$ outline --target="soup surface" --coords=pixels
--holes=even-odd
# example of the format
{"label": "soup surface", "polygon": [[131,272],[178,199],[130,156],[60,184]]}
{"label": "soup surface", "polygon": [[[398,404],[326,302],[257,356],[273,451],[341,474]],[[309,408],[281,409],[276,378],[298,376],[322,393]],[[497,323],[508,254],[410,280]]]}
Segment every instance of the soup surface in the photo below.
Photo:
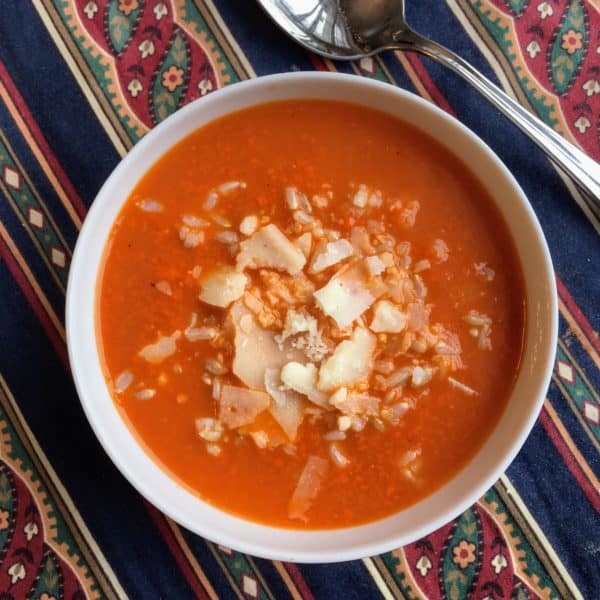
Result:
{"label": "soup surface", "polygon": [[437,142],[408,124],[378,112],[345,103],[302,100],[261,105],[217,120],[190,135],[160,159],[140,181],[114,224],[98,286],[98,337],[111,394],[126,421],[153,458],[182,484],[216,507],[258,522],[296,528],[328,528],[355,525],[388,515],[412,504],[440,487],[472,458],[497,423],[518,373],[524,334],[524,288],[512,240],[488,194],[468,168]]}

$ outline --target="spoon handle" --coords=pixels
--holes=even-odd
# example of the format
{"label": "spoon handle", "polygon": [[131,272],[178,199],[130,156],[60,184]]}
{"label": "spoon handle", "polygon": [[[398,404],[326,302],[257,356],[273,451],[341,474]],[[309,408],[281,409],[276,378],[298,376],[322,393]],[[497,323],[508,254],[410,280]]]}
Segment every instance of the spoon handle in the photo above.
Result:
{"label": "spoon handle", "polygon": [[521,105],[506,94],[463,59],[446,48],[412,31],[403,33],[397,41],[402,50],[416,51],[446,66],[459,75],[477,90],[536,143],[554,163],[570,175],[583,191],[587,193],[597,208],[600,208],[600,165],[553,130]]}

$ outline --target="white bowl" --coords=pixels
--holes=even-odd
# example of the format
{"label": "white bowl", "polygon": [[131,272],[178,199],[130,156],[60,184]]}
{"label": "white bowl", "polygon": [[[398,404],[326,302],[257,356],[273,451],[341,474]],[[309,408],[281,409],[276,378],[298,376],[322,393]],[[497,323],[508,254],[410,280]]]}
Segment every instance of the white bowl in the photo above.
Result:
{"label": "white bowl", "polygon": [[[296,562],[333,562],[374,555],[411,542],[434,531],[469,507],[499,478],[521,448],[540,411],[552,371],[557,333],[557,301],[551,258],[538,221],[520,187],[500,160],[484,143],[460,123],[426,101],[393,86],[354,76],[328,73],[294,73],[261,78],[234,85],[184,107],[149,133],[120,163],[99,192],[80,233],[72,263],[68,286],[66,314],[69,355],[75,383],[88,420],[112,461],[143,496],[181,525],[215,542],[256,556]],[[143,450],[123,421],[110,396],[102,372],[96,336],[96,287],[103,251],[112,226],[122,206],[141,177],[171,147],[194,130],[225,114],[264,102],[297,98],[314,98],[346,101],[378,109],[415,125],[445,145],[467,164],[472,165],[498,206],[514,238],[526,282],[527,327],[523,361],[515,388],[499,423],[475,457],[454,478],[430,496],[393,516],[361,526],[323,531],[301,531],[270,527],[243,520],[205,503],[171,479]]]}

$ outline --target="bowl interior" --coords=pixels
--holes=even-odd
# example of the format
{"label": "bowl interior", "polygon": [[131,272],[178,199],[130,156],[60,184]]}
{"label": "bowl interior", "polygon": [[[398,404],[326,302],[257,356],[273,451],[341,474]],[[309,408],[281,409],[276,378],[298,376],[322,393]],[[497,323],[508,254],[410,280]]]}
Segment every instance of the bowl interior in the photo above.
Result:
{"label": "bowl interior", "polygon": [[[556,293],[549,253],[537,220],[517,183],[492,151],[460,123],[418,97],[388,85],[352,76],[317,73],[296,73],[257,79],[227,88],[183,108],[147,135],[120,164],[97,195],[78,240],[70,273],[67,298],[67,332],[70,359],[76,386],[88,419],[109,456],[126,477],[148,500],[185,527],[218,543],[261,557],[300,562],[321,562],[345,560],[380,553],[423,537],[467,508],[502,474],[525,440],[541,408],[551,372],[557,333]],[[514,238],[524,275],[527,299],[527,328],[523,362],[511,400],[494,431],[472,461],[454,479],[416,505],[385,519],[357,527],[324,531],[299,531],[275,528],[248,522],[212,507],[181,487],[153,462],[130,433],[114,405],[103,377],[95,332],[95,289],[105,243],[119,211],[140,178],[173,145],[194,130],[218,117],[255,104],[292,98],[306,98],[340,100],[368,106],[412,123],[444,144],[475,171],[496,202]]]}

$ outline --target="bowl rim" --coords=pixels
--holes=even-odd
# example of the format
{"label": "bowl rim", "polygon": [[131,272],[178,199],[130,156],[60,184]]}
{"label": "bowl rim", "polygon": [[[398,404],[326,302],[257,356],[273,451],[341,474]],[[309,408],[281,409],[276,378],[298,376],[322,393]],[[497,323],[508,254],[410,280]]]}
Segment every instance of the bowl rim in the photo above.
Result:
{"label": "bowl rim", "polygon": [[[256,78],[227,87],[183,107],[153,129],[120,161],[97,194],[79,235],[73,255],[67,288],[66,309],[66,327],[68,351],[74,382],[87,419],[106,453],[125,477],[142,495],[163,512],[188,529],[221,545],[264,558],[307,563],[335,562],[379,554],[427,535],[462,513],[489,489],[511,463],[527,438],[540,412],[552,373],[558,329],[557,293],[550,253],[540,225],[531,206],[515,179],[495,153],[477,136],[455,118],[423,99],[403,89],[381,82],[339,73],[297,72]],[[218,509],[185,490],[148,455],[120,414],[121,425],[127,429],[130,441],[120,440],[132,453],[141,452],[146,458],[125,456],[115,449],[113,435],[122,431],[113,418],[102,414],[101,403],[111,413],[104,401],[97,402],[99,396],[110,395],[105,383],[103,390],[91,389],[85,363],[89,354],[89,333],[82,332],[82,320],[89,325],[89,310],[95,316],[95,306],[79,307],[85,272],[90,277],[86,259],[95,234],[95,227],[104,209],[111,201],[107,193],[125,175],[132,164],[155,144],[159,146],[168,133],[197,112],[244,94],[261,93],[268,95],[287,86],[297,87],[301,84],[356,88],[365,93],[365,101],[347,100],[352,103],[369,106],[368,92],[375,92],[395,98],[431,115],[455,131],[459,139],[477,150],[513,194],[516,204],[534,241],[533,249],[538,253],[541,270],[537,272],[546,302],[536,308],[542,311],[543,347],[530,348],[537,353],[534,397],[526,419],[517,422],[511,433],[513,441],[500,458],[493,459],[492,468],[473,476],[476,482],[468,491],[453,489],[455,500],[420,525],[413,525],[408,533],[395,531],[385,524],[442,493],[472,465],[488,441],[457,475],[431,495],[399,513],[363,525],[337,529],[304,531],[258,524]],[[172,496],[178,498],[188,494],[201,506],[201,512],[215,517],[216,526],[210,517],[200,522],[193,517],[194,511],[184,511],[170,503]],[[166,490],[148,481],[148,476],[133,470],[134,460],[138,460],[148,468],[151,478],[167,479],[177,490]],[[199,127],[195,125],[179,135],[161,150],[159,156]],[[233,111],[223,112],[221,116],[252,106],[278,100],[272,98],[258,101],[246,101]],[[376,538],[360,542],[353,541],[368,530],[379,532]],[[523,271],[523,258],[513,229],[507,221]],[[92,333],[98,369],[100,361],[95,322]],[[129,192],[113,202],[118,206],[117,214],[129,196]],[[277,547],[281,536],[287,536],[297,541]],[[288,96],[295,99],[328,97],[314,94]],[[527,328],[538,327],[532,320],[529,305],[527,311]],[[93,275],[93,298],[100,270],[95,268]],[[220,518],[229,522],[227,533],[217,522]],[[480,179],[494,200],[498,200],[486,182]],[[335,537],[338,541],[334,548],[326,544]],[[495,435],[503,419],[503,415],[490,436]],[[529,283],[525,280],[527,301],[529,299]],[[107,426],[107,419],[113,421],[114,430]],[[104,249],[107,239],[106,235],[100,244]],[[459,153],[449,149],[466,163]],[[531,339],[527,331],[526,344]]]}

